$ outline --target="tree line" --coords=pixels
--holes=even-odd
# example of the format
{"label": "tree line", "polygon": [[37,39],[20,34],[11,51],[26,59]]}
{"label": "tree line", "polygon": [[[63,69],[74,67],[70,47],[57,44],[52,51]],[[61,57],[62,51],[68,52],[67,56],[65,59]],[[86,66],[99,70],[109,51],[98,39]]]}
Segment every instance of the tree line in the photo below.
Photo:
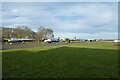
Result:
{"label": "tree line", "polygon": [[22,38],[31,39],[35,39],[37,41],[41,41],[45,39],[52,38],[54,38],[53,30],[49,28],[43,27],[45,26],[40,26],[37,31],[38,32],[36,32],[31,29],[30,28],[30,27],[22,25],[23,26],[16,26],[13,28],[4,27],[0,27],[0,41],[4,41],[4,39],[17,38]]}

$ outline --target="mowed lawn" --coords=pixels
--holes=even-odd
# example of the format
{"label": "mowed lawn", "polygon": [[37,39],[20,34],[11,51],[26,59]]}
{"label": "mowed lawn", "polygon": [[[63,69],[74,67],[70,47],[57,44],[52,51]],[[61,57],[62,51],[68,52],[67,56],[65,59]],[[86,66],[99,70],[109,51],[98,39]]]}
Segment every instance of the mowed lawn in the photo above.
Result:
{"label": "mowed lawn", "polygon": [[3,73],[3,78],[117,78],[118,76],[118,46],[115,45],[115,43],[111,43],[95,42],[90,43],[84,42],[86,43],[70,44],[63,45],[57,46],[48,46],[29,48],[19,49],[7,50],[3,50],[2,56],[3,60],[3,65],[2,63],[3,69],[2,67]]}

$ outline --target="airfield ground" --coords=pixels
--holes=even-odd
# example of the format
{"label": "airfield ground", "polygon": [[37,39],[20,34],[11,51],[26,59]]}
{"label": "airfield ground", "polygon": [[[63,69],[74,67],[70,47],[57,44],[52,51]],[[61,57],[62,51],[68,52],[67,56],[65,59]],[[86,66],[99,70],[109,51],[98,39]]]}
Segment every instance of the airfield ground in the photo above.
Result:
{"label": "airfield ground", "polygon": [[3,69],[2,67],[3,73],[3,78],[117,78],[118,76],[118,46],[116,46],[116,43],[98,42],[90,42],[92,43],[82,42],[84,43],[67,44],[55,45],[57,44],[50,46],[39,46],[28,48],[11,49],[2,51],[2,57],[3,65],[2,63]]}

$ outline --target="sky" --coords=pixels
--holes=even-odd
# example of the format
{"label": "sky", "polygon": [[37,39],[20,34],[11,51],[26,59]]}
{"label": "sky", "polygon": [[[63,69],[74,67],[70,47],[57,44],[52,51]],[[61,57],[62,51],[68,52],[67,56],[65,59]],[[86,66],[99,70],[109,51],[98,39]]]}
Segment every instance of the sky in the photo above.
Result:
{"label": "sky", "polygon": [[76,35],[76,38],[83,39],[88,39],[92,38],[97,39],[117,39],[118,37],[118,3],[116,2],[52,2],[53,1],[57,1],[55,0],[50,0],[51,2],[18,2],[14,2],[15,0],[12,0],[13,2],[8,2],[5,0],[6,2],[2,2],[2,9],[0,6],[0,14],[2,14],[2,18],[0,20],[0,24],[2,24],[2,26],[10,27],[13,26],[24,25],[29,26],[32,30],[37,31],[37,29],[41,26],[45,26],[45,27],[53,29],[55,37],[74,38]]}
{"label": "sky", "polygon": [[0,0],[3,2],[118,2],[120,0]]}

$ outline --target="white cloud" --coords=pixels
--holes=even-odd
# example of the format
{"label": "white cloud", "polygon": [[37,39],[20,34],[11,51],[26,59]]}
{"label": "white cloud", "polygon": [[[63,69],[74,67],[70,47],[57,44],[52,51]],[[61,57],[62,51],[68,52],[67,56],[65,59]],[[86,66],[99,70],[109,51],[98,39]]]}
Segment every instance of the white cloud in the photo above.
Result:
{"label": "white cloud", "polygon": [[[118,18],[117,11],[117,3],[11,3],[7,3],[10,5],[5,4],[3,7],[5,8],[5,11],[3,13],[3,18],[4,16],[3,22],[4,24],[13,25],[20,25],[22,24],[30,26],[30,27],[36,31],[36,30],[39,26],[44,25],[54,29],[57,34],[62,35],[62,33],[66,32],[66,34],[73,36],[71,37],[75,36],[72,34],[77,34],[86,36],[90,37],[91,33],[97,37],[99,36],[100,38],[102,35],[103,34],[110,35],[114,35],[113,31],[114,32],[117,31],[117,16]],[[107,31],[104,34],[103,32]],[[12,16],[14,17],[9,17]],[[115,36],[111,36],[113,37]],[[59,32],[56,32],[57,31]]]}
{"label": "white cloud", "polygon": [[3,2],[118,2],[120,0],[0,0]]}
{"label": "white cloud", "polygon": [[118,33],[116,32],[107,32],[95,33],[89,34],[91,33],[68,33],[70,32],[59,33],[55,32],[55,36],[57,37],[61,37],[66,38],[74,39],[75,36],[77,39],[118,39]]}

